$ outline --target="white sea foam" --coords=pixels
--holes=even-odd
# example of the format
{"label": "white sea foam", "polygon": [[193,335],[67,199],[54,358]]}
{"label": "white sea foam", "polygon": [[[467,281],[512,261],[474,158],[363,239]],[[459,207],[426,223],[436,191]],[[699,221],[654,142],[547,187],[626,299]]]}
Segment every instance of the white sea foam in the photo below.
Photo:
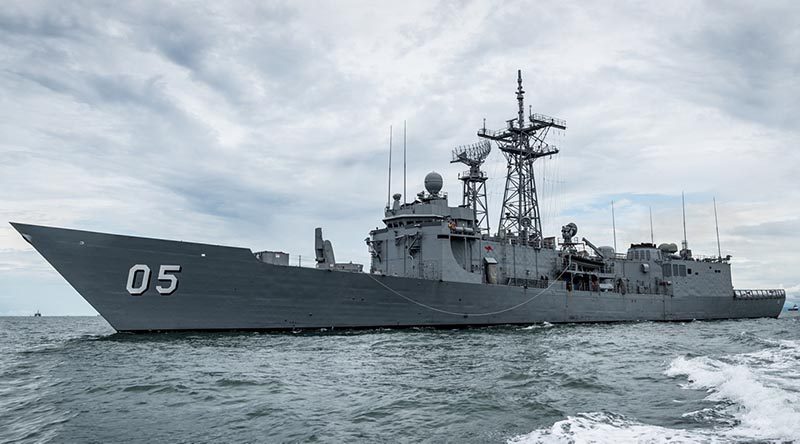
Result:
{"label": "white sea foam", "polygon": [[535,324],[521,328],[521,330],[535,330],[543,328],[548,328],[553,327],[553,324],[546,321],[540,324]]}
{"label": "white sea foam", "polygon": [[728,356],[717,359],[706,356],[674,358],[665,374],[672,377],[686,376],[687,381],[682,388],[706,390],[708,394],[705,399],[716,404],[700,411],[684,413],[684,417],[713,417],[716,411],[722,411],[736,420],[721,422],[711,428],[700,430],[675,429],[646,424],[622,416],[604,412],[582,413],[557,422],[550,427],[535,430],[531,433],[510,438],[507,442],[517,444],[542,443],[568,443],[572,444],[626,442],[651,443],[708,443],[761,441],[792,442],[800,438],[800,379],[796,378],[800,370],[800,341],[782,340],[764,340],[765,348],[756,352]]}
{"label": "white sea foam", "polygon": [[713,443],[723,442],[723,440],[708,432],[699,432],[680,429],[673,429],[645,424],[616,415],[600,412],[578,414],[557,422],[552,427],[535,430],[531,433],[514,437],[507,441],[512,444],[528,444],[539,443],[552,444],[615,443],[631,442],[644,443],[694,443],[698,442]]}
{"label": "white sea foam", "polygon": [[800,369],[800,341],[772,341],[771,346],[757,352],[735,355],[717,359],[704,356],[688,358],[680,357],[674,359],[665,374],[669,376],[686,376],[688,381],[683,387],[689,389],[703,389],[708,391],[707,401],[732,403],[725,408],[727,412],[738,420],[739,424],[729,429],[720,431],[725,436],[740,439],[775,440],[794,440],[800,438],[800,383],[797,379],[797,374]]}

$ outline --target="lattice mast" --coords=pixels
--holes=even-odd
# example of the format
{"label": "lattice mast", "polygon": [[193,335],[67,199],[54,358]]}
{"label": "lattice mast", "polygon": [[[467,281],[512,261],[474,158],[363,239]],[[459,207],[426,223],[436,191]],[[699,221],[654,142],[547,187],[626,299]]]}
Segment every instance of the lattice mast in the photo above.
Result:
{"label": "lattice mast", "polygon": [[496,131],[489,131],[484,127],[477,132],[479,137],[495,141],[507,160],[507,171],[504,198],[499,220],[498,235],[502,237],[508,236],[517,238],[518,242],[525,244],[539,244],[542,238],[542,228],[534,172],[534,163],[536,159],[560,152],[556,147],[544,142],[551,128],[566,130],[566,122],[549,116],[529,113],[527,122],[524,115],[524,91],[522,85],[521,70],[518,70],[518,87],[516,95],[518,103],[518,116],[514,119],[508,120],[506,128]]}
{"label": "lattice mast", "polygon": [[485,183],[488,176],[480,168],[491,151],[491,143],[487,140],[483,140],[477,143],[458,147],[453,150],[451,163],[462,163],[469,166],[469,170],[459,174],[459,180],[463,182],[462,206],[469,206],[473,211],[476,232],[489,234],[489,223],[487,197]]}

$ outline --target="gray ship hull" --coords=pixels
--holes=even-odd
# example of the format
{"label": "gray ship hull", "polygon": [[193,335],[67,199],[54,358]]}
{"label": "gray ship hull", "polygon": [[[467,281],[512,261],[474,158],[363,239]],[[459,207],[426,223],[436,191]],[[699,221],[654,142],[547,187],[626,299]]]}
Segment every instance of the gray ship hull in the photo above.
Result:
{"label": "gray ship hull", "polygon": [[[544,289],[501,285],[473,284],[344,272],[267,264],[257,260],[250,249],[116,235],[13,223],[16,229],[116,330],[132,332],[190,330],[272,330],[431,326],[471,326],[540,323],[639,321],[671,321],[738,318],[778,317],[786,298],[741,299],[734,297],[604,293],[566,290],[563,282],[554,282]],[[126,288],[132,267],[140,263],[157,272],[163,265],[180,266],[180,271],[172,273],[176,285],[171,294],[160,294],[152,289],[157,283],[169,284],[154,273],[150,287],[140,295],[134,295]]]}

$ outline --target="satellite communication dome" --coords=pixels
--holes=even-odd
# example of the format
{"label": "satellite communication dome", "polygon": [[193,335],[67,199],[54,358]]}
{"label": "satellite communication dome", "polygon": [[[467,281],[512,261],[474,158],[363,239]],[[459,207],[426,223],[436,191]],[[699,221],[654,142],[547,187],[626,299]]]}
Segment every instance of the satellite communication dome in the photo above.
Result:
{"label": "satellite communication dome", "polygon": [[424,184],[426,189],[430,194],[434,195],[438,194],[441,190],[443,186],[443,178],[439,173],[435,172],[431,172],[426,175],[424,180]]}

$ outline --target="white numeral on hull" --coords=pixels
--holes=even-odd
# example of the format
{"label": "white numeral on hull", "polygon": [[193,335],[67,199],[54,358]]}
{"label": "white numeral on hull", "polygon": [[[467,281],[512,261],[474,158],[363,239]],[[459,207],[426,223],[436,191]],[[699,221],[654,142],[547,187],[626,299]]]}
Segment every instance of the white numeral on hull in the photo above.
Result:
{"label": "white numeral on hull", "polygon": [[[142,264],[136,264],[130,268],[126,288],[131,295],[141,295],[148,289],[151,271],[148,265]],[[139,271],[143,273],[141,282],[139,286],[135,286],[136,276]]]}
{"label": "white numeral on hull", "polygon": [[166,273],[171,272],[176,273],[181,271],[181,265],[161,265],[159,270],[158,281],[169,281],[169,287],[163,287],[160,285],[156,286],[156,290],[162,295],[169,295],[173,293],[177,288],[178,282],[177,276],[170,274]]}
{"label": "white numeral on hull", "polygon": [[[151,274],[151,270],[149,266],[145,264],[135,264],[130,268],[128,276],[126,288],[129,294],[137,296],[145,293],[149,287]],[[178,286],[178,277],[174,274],[167,273],[178,273],[182,270],[180,265],[161,265],[159,269],[158,278],[160,284],[155,287],[156,291],[162,295],[169,295],[175,292]],[[136,283],[139,272],[143,275],[138,285]],[[162,286],[161,283],[167,283],[167,286]]]}

